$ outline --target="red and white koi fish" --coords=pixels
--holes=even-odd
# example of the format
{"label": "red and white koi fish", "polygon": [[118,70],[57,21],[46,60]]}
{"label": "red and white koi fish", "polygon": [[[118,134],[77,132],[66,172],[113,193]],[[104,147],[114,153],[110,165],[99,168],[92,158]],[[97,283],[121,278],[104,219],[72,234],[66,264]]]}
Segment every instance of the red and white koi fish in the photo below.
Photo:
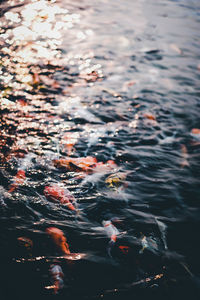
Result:
{"label": "red and white koi fish", "polygon": [[200,141],[200,129],[198,128],[193,128],[191,131],[191,136],[195,139],[199,141]]}
{"label": "red and white koi fish", "polygon": [[46,229],[46,232],[52,239],[57,246],[60,251],[64,254],[70,254],[69,246],[64,235],[63,231],[55,227],[50,227]]}
{"label": "red and white koi fish", "polygon": [[117,235],[119,235],[119,232],[117,228],[113,225],[111,221],[103,221],[102,223],[104,227],[104,230],[109,238],[110,238],[111,241],[116,242],[117,238]]}
{"label": "red and white koi fish", "polygon": [[44,194],[46,197],[48,199],[55,202],[59,202],[62,204],[66,205],[70,210],[75,211],[76,209],[72,202],[75,202],[75,198],[74,197],[69,191],[67,188],[63,188],[57,184],[53,184],[55,185],[45,186],[44,190]]}
{"label": "red and white koi fish", "polygon": [[57,294],[59,290],[63,288],[64,286],[63,277],[64,279],[64,274],[60,265],[56,264],[51,264],[50,267],[49,271],[52,278],[52,283],[54,283],[50,286],[47,286],[44,288],[48,289],[52,289],[54,290],[54,294]]}
{"label": "red and white koi fish", "polygon": [[112,258],[111,251],[117,240],[117,237],[120,233],[117,228],[113,225],[111,221],[107,220],[109,221],[103,221],[102,224],[104,226],[104,230],[109,238],[110,238],[110,242],[109,240],[107,251],[108,251],[108,255]]}

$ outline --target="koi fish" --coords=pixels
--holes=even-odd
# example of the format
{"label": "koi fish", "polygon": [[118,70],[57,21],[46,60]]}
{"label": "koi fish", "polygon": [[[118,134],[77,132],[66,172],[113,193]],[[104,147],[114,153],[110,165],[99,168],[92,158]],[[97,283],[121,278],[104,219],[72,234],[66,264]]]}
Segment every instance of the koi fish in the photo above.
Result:
{"label": "koi fish", "polygon": [[69,255],[70,253],[69,246],[67,242],[66,241],[66,237],[64,235],[63,231],[55,227],[50,227],[46,229],[46,232],[51,238],[57,246],[60,251],[64,254],[65,254]]}
{"label": "koi fish", "polygon": [[75,211],[76,209],[72,202],[75,202],[75,200],[74,196],[70,193],[68,189],[66,187],[65,189],[60,186],[56,184],[49,186],[45,186],[44,190],[44,194],[46,197],[48,199],[55,202],[59,202],[62,204],[66,205],[70,210]]}
{"label": "koi fish", "polygon": [[200,129],[196,128],[193,128],[191,131],[191,136],[197,140],[199,141],[200,139]]}
{"label": "koi fish", "polygon": [[105,181],[106,184],[107,182],[108,186],[108,187],[112,188],[116,188],[122,185],[122,184],[126,177],[126,174],[124,173],[114,173],[116,174],[112,174],[107,177]]}
{"label": "koi fish", "polygon": [[89,156],[88,157],[76,158],[72,158],[58,159],[53,160],[54,165],[58,168],[65,168],[69,171],[82,171],[89,172],[93,166],[97,163],[97,159],[93,157]]}
{"label": "koi fish", "polygon": [[120,233],[117,228],[113,225],[111,221],[107,220],[109,221],[103,221],[102,224],[104,226],[104,230],[109,238],[110,238],[110,242],[109,240],[107,251],[108,251],[108,255],[112,258],[111,251],[117,240],[117,237]]}
{"label": "koi fish", "polygon": [[18,170],[18,171],[13,180],[13,183],[12,183],[8,192],[12,193],[18,186],[23,184],[26,179],[25,171],[23,170]]}
{"label": "koi fish", "polygon": [[52,283],[54,283],[50,286],[47,286],[44,288],[48,289],[52,289],[54,290],[54,294],[57,294],[59,290],[63,288],[64,286],[63,277],[64,279],[64,274],[60,265],[56,264],[51,264],[50,267],[49,271],[52,278]]}
{"label": "koi fish", "polygon": [[142,241],[141,239],[142,248],[139,252],[141,255],[143,253],[146,248],[148,248],[148,243],[146,237],[147,236],[143,236]]}
{"label": "koi fish", "polygon": [[32,253],[33,244],[32,240],[26,237],[18,237],[17,239],[20,245],[26,248],[30,256],[32,256],[31,251]]}
{"label": "koi fish", "polygon": [[156,117],[154,115],[150,114],[144,114],[144,117],[149,120],[152,121],[156,122]]}
{"label": "koi fish", "polygon": [[139,252],[141,254],[143,253],[145,249],[149,249],[150,251],[154,252],[158,251],[158,246],[153,238],[148,237],[148,238],[145,236],[143,236],[141,240],[142,248]]}

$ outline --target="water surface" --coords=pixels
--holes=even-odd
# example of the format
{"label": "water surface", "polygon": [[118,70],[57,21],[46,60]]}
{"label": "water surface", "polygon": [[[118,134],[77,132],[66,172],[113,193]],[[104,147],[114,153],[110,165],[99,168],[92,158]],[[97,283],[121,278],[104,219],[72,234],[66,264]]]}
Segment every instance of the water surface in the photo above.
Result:
{"label": "water surface", "polygon": [[[199,224],[199,199],[200,135],[191,130],[200,128],[199,115],[200,111],[199,96],[200,62],[199,47],[200,1],[125,0],[53,1],[29,1],[1,1],[0,72],[1,102],[0,160],[1,164],[0,208],[1,212],[1,267],[2,299],[25,298],[49,299],[53,298],[64,299],[144,299],[148,297],[156,299],[183,298],[199,299]],[[116,165],[90,173],[75,169],[68,170],[56,167],[53,161],[57,159],[75,158],[91,156],[104,165],[111,159]],[[62,204],[49,201],[45,196],[44,188],[54,183],[69,190],[76,200],[78,215]],[[72,252],[86,254],[82,259],[75,261],[65,260],[46,232],[47,227],[57,227],[63,231]],[[53,262],[61,266],[63,274],[63,286],[56,295],[48,287],[53,283],[49,269]],[[109,239],[101,223],[109,219],[120,233],[109,257],[108,251]],[[31,239],[33,245],[28,248],[18,242],[20,237]],[[118,184],[109,184],[108,180],[112,174],[123,179]],[[25,175],[24,179],[16,183],[16,175],[22,169]],[[142,245],[145,237],[148,247]]]}

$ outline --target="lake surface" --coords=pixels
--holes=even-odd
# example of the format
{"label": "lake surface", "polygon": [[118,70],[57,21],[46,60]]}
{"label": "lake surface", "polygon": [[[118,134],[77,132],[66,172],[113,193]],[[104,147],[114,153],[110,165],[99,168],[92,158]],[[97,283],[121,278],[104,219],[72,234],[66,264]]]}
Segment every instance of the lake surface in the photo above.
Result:
{"label": "lake surface", "polygon": [[[148,0],[18,1],[0,1],[0,86],[1,90],[0,173],[0,226],[1,300],[20,299],[111,299],[200,299],[200,234],[200,98],[200,2],[185,0],[174,1]],[[79,257],[67,254],[66,238],[71,253],[80,253]],[[60,229],[60,235],[55,236],[55,228]]]}

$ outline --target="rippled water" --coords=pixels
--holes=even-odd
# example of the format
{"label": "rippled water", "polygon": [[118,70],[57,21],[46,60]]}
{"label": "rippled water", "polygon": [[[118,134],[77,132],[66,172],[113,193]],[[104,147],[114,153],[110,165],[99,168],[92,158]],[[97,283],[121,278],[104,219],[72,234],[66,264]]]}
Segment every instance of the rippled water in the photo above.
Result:
{"label": "rippled water", "polygon": [[[0,52],[1,121],[0,142],[1,184],[0,188],[1,260],[1,299],[122,299],[167,299],[172,298],[199,299],[199,243],[199,211],[200,124],[199,120],[200,106],[199,98],[200,60],[199,44],[200,4],[198,0],[166,1],[141,0],[27,1],[1,1]],[[84,254],[77,260],[68,259],[47,233],[49,227],[59,228],[67,239],[71,252]],[[45,188],[53,185],[67,190],[77,211],[70,210],[66,204],[53,201],[45,193]],[[89,157],[98,162],[86,170],[72,161],[67,168],[59,168],[62,159]],[[60,266],[56,269],[63,283],[57,293],[51,288],[55,281],[52,275],[52,264]],[[102,221],[111,221],[117,238],[111,242]]]}

